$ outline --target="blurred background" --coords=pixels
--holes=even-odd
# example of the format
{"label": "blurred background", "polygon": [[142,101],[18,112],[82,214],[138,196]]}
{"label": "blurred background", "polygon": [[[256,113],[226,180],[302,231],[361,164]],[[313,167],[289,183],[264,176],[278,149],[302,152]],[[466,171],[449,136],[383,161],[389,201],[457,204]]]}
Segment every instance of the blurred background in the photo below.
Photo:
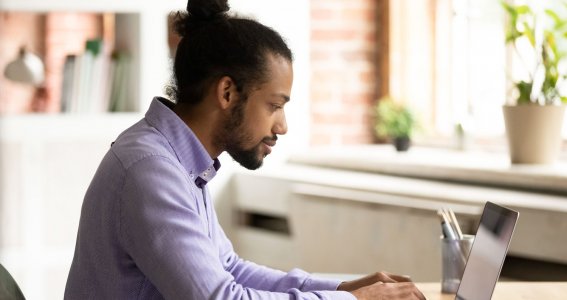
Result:
{"label": "blurred background", "polygon": [[[285,107],[289,130],[259,171],[248,172],[223,155],[221,172],[210,185],[221,223],[242,257],[286,271],[297,266],[312,272],[361,274],[381,270],[410,275],[421,283],[441,280],[440,227],[436,211],[443,207],[453,208],[466,232],[474,233],[484,201],[493,201],[521,211],[520,222],[503,271],[503,280],[567,280],[567,172],[564,122],[550,128],[560,136],[545,162],[516,162],[507,142],[503,106],[515,104],[517,82],[528,81],[536,87],[544,62],[535,55],[521,55],[530,51],[530,43],[510,44],[509,22],[515,17],[499,0],[324,0],[295,1],[230,0],[232,11],[258,20],[282,33],[295,55],[292,101]],[[171,63],[179,37],[172,32],[170,12],[186,8],[185,1],[83,0],[0,0],[0,262],[10,271],[29,299],[61,299],[72,258],[83,195],[100,161],[116,136],[142,117],[154,96],[161,95],[170,79]],[[527,6],[534,15],[550,16],[558,33],[565,29],[566,5],[558,0],[547,3],[507,1],[510,5]],[[566,69],[562,59],[565,35],[558,35],[555,55],[560,101]],[[535,52],[546,51],[547,32],[534,35]],[[399,152],[390,144],[402,136],[410,140],[409,149]],[[393,109],[379,108],[380,103],[392,103]],[[531,20],[515,31],[525,33]],[[538,100],[534,87],[528,97]]]}

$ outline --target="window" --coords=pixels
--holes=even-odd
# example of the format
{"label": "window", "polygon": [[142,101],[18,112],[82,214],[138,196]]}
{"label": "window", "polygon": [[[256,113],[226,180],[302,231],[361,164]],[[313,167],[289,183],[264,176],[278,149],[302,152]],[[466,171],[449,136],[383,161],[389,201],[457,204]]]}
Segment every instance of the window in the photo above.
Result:
{"label": "window", "polygon": [[485,135],[499,135],[503,133],[503,125],[500,108],[505,99],[505,57],[504,36],[499,2],[491,0],[429,0],[415,1],[406,0],[391,2],[391,52],[390,71],[391,77],[390,92],[393,97],[410,104],[419,114],[422,126],[427,136],[452,136],[456,124],[462,123],[476,134]]}
{"label": "window", "polygon": [[[505,145],[502,105],[508,102],[511,92],[510,80],[519,78],[525,70],[523,63],[505,44],[505,12],[499,1],[489,0],[403,0],[390,2],[391,25],[390,38],[390,94],[395,98],[410,104],[419,115],[426,140],[437,137],[448,138],[453,136],[456,124],[462,124],[476,140],[497,140],[500,147]],[[560,8],[565,9],[558,1],[547,2],[555,12],[561,13]]]}

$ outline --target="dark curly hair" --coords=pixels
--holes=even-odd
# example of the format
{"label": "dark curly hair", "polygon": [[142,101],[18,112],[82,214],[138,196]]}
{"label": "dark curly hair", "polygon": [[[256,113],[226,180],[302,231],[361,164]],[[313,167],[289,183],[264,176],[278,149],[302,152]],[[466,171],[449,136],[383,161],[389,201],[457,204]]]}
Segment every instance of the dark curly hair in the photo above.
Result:
{"label": "dark curly hair", "polygon": [[216,80],[224,76],[229,76],[235,83],[237,90],[246,98],[251,88],[266,82],[268,74],[267,65],[267,55],[271,54],[282,57],[292,62],[293,56],[285,41],[276,31],[254,20],[228,15],[229,7],[227,0],[188,0],[187,12],[177,12],[174,17],[174,28],[181,37],[175,56],[172,83],[167,89],[168,96],[177,103],[197,104],[204,98],[205,90]]}

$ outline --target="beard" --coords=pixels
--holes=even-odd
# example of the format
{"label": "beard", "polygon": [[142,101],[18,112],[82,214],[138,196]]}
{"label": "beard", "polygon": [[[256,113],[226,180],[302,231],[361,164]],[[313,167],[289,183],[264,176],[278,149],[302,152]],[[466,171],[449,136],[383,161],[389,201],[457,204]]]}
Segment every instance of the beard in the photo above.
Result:
{"label": "beard", "polygon": [[250,170],[255,170],[262,166],[264,157],[261,152],[265,141],[277,141],[277,136],[276,135],[264,138],[254,146],[246,148],[245,145],[251,144],[253,142],[253,138],[244,125],[244,110],[247,99],[241,97],[236,105],[232,110],[228,119],[222,127],[216,139],[219,143],[232,158],[242,166]]}

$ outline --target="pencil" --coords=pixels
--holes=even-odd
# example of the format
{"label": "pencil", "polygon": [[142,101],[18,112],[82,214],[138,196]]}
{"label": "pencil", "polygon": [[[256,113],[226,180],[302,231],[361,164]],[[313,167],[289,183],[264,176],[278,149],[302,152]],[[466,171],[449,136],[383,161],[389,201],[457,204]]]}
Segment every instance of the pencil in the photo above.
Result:
{"label": "pencil", "polygon": [[457,235],[459,239],[463,239],[463,234],[461,230],[460,226],[456,217],[453,211],[454,210],[449,209],[449,215],[454,226],[456,230]]}

